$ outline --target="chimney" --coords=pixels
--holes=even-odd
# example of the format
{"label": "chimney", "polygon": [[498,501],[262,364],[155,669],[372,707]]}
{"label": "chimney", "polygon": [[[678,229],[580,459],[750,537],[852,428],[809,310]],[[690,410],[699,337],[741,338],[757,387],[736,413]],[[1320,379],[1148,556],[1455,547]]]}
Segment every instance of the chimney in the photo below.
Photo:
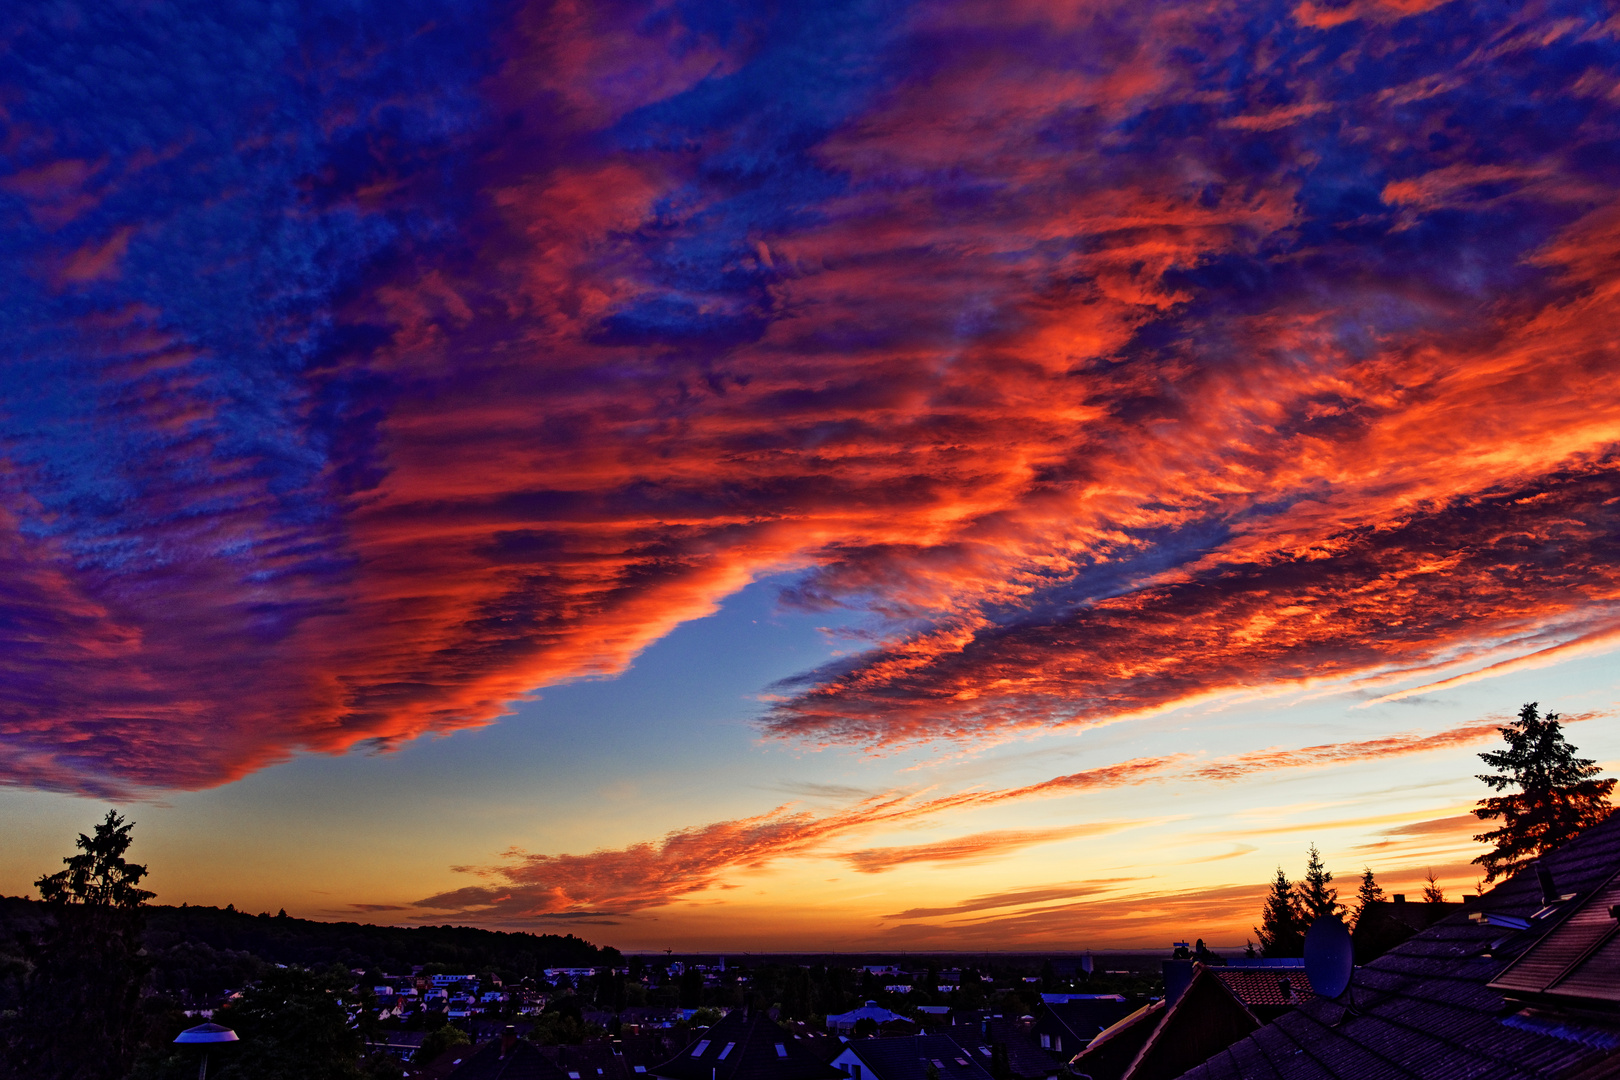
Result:
{"label": "chimney", "polygon": [[1560,898],[1556,888],[1552,875],[1543,862],[1539,858],[1536,862],[1536,871],[1542,895],[1541,900],[1544,905],[1550,905],[1558,902]]}
{"label": "chimney", "polygon": [[514,1025],[507,1025],[502,1033],[500,1058],[505,1058],[510,1054],[516,1045],[517,1037]]}
{"label": "chimney", "polygon": [[1193,977],[1194,961],[1170,959],[1161,961],[1165,986],[1165,1000],[1167,1006],[1173,1005],[1190,984]]}
{"label": "chimney", "polygon": [[1404,904],[1406,900],[1405,894],[1393,894],[1392,898],[1392,902],[1398,904]]}

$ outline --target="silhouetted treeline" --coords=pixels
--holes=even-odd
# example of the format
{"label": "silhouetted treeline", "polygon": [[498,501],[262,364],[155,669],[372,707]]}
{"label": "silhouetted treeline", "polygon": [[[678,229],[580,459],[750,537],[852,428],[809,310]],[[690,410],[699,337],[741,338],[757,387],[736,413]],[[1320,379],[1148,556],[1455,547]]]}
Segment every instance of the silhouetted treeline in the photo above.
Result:
{"label": "silhouetted treeline", "polygon": [[[151,989],[197,999],[242,986],[267,963],[321,968],[331,964],[381,973],[409,973],[415,964],[437,970],[496,975],[507,981],[540,976],[545,967],[605,966],[623,963],[617,949],[596,946],[575,936],[541,935],[446,926],[406,928],[354,923],[325,923],[279,915],[253,915],[230,908],[147,906],[144,943],[152,962]],[[4,980],[7,953],[15,962],[21,958],[12,943],[37,936],[49,921],[42,904],[21,898],[0,897],[0,981]]]}

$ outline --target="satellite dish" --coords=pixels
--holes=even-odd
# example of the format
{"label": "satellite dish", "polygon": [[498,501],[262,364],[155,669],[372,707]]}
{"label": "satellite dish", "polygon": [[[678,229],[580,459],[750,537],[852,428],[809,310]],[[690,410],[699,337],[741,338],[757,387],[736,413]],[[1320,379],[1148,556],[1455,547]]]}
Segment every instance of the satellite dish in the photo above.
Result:
{"label": "satellite dish", "polygon": [[1344,992],[1349,985],[1354,967],[1352,941],[1349,932],[1342,921],[1335,915],[1324,915],[1313,921],[1305,937],[1304,946],[1304,960],[1306,975],[1315,994],[1325,998],[1336,998]]}
{"label": "satellite dish", "polygon": [[231,1029],[211,1022],[182,1031],[173,1042],[181,1044],[239,1042],[236,1032]]}

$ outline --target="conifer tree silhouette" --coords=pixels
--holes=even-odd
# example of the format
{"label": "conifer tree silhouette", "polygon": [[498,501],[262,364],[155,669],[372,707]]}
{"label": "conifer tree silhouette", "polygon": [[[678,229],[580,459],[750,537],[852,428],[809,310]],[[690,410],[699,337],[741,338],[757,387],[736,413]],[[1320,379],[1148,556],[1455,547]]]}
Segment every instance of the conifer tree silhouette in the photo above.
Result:
{"label": "conifer tree silhouette", "polygon": [[1508,748],[1478,755],[1495,773],[1477,776],[1498,793],[1515,787],[1518,791],[1482,799],[1472,813],[1484,821],[1501,819],[1501,827],[1475,836],[1475,840],[1493,845],[1492,850],[1472,860],[1484,867],[1487,883],[1512,873],[1537,856],[1554,849],[1592,825],[1604,820],[1610,812],[1609,798],[1615,786],[1615,778],[1597,779],[1600,769],[1593,760],[1576,757],[1576,748],[1564,738],[1557,712],[1540,716],[1537,703],[1524,704],[1516,721],[1499,729]]}

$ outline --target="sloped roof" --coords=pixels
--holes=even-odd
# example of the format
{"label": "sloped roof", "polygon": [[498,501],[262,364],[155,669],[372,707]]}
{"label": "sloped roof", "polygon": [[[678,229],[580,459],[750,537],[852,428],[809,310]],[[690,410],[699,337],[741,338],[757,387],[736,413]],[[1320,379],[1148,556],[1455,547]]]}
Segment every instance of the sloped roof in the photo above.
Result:
{"label": "sloped roof", "polygon": [[[1338,1002],[1321,999],[1303,1005],[1185,1073],[1184,1080],[1418,1078],[1438,1080],[1557,1080],[1597,1066],[1620,1068],[1620,1018],[1548,1014],[1518,1008],[1491,984],[1564,925],[1572,911],[1602,906],[1596,894],[1620,868],[1620,815],[1614,816],[1543,859],[1560,894],[1575,893],[1577,898],[1539,921],[1533,917],[1545,907],[1535,872],[1520,872],[1486,895],[1470,912],[1457,912],[1355,971],[1349,991]],[[1610,966],[1601,973],[1612,984],[1620,978],[1620,967]],[[1594,964],[1614,964],[1617,958],[1589,956]]]}
{"label": "sloped roof", "polygon": [[1259,1028],[1260,1023],[1215,974],[1217,969],[1199,964],[1188,986],[1168,1008],[1121,1080],[1173,1080],[1185,1071]]}
{"label": "sloped roof", "polygon": [[568,1080],[567,1074],[550,1061],[533,1043],[520,1038],[504,1056],[500,1039],[494,1039],[477,1049],[449,1074],[450,1080]]}
{"label": "sloped roof", "polygon": [[1043,1004],[1045,1015],[1037,1023],[1037,1028],[1043,1026],[1042,1021],[1049,1017],[1064,1027],[1078,1040],[1073,1047],[1079,1048],[1102,1031],[1130,1014],[1136,1007],[1121,998],[1094,998],[1087,1000],[1076,1000],[1065,1002],[1051,1002]]}
{"label": "sloped roof", "polygon": [[[1244,1006],[1273,1005],[1297,1005],[1315,998],[1305,968],[1265,968],[1213,967],[1209,969]],[[1288,990],[1283,989],[1283,980],[1287,980]]]}
{"label": "sloped roof", "polygon": [[967,1051],[969,1059],[989,1069],[994,1047],[999,1044],[1005,1048],[1009,1072],[1014,1076],[1027,1079],[1052,1076],[1058,1067],[1053,1056],[1041,1048],[1031,1030],[1027,1030],[1015,1021],[999,1017],[985,1017],[977,1023],[958,1024],[944,1029],[942,1033]]}
{"label": "sloped roof", "polygon": [[945,1035],[915,1035],[850,1041],[844,1049],[860,1058],[878,1080],[929,1080],[929,1065],[934,1066],[938,1080],[991,1080],[987,1069],[974,1062],[966,1050]]}
{"label": "sloped roof", "polygon": [[1121,1080],[1153,1034],[1167,1009],[1166,1002],[1160,1000],[1142,1007],[1096,1036],[1084,1050],[1069,1062],[1071,1071],[1090,1076],[1095,1080]]}
{"label": "sloped roof", "polygon": [[1570,915],[1511,963],[1489,986],[1516,997],[1580,1006],[1620,1004],[1620,921],[1613,912],[1620,903],[1620,873],[1586,897]]}
{"label": "sloped roof", "polygon": [[[628,1080],[632,1072],[631,1064],[622,1053],[616,1053],[613,1043],[589,1042],[582,1045],[562,1045],[542,1048],[542,1052],[571,1080]],[[668,1055],[658,1054],[659,1059]]]}
{"label": "sloped roof", "polygon": [[843,1074],[805,1049],[786,1031],[762,1011],[736,1009],[727,1015],[672,1058],[650,1070],[654,1075],[671,1080],[843,1080]]}
{"label": "sloped roof", "polygon": [[1219,969],[1196,964],[1188,986],[1174,1002],[1158,1001],[1137,1011],[1097,1036],[1070,1064],[1071,1072],[1100,1080],[1172,1080],[1193,1065],[1258,1028],[1260,1023],[1215,974]]}

